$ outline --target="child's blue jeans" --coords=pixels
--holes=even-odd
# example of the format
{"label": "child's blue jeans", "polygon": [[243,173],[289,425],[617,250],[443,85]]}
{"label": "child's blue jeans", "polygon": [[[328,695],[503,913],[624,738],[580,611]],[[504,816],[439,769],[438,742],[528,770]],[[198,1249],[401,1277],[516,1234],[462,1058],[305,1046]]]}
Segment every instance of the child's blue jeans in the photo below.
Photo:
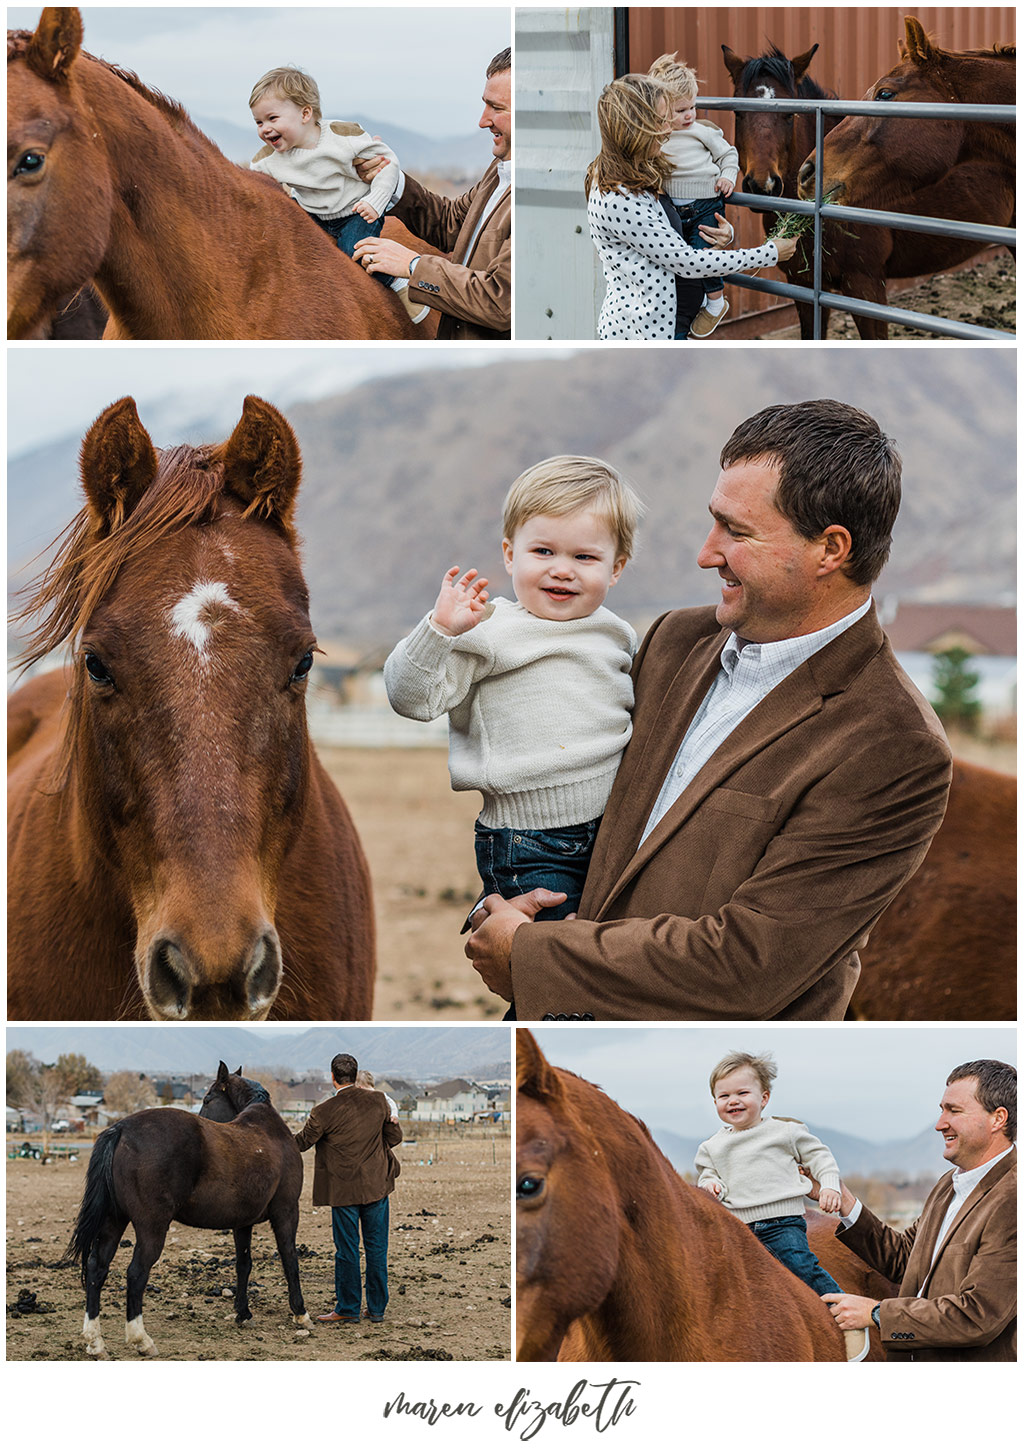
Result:
{"label": "child's blue jeans", "polygon": [[[356,243],[366,238],[379,236],[382,230],[384,220],[382,216],[372,223],[367,223],[357,212],[344,217],[333,219],[322,219],[310,213],[314,221],[333,238],[339,248],[349,256],[353,255]],[[388,287],[395,281],[393,276],[382,273],[375,273],[370,276]]]}
{"label": "child's blue jeans", "polygon": [[[510,898],[541,888],[564,892],[568,898],[557,906],[539,911],[535,920],[559,920],[578,910],[600,819],[582,824],[548,830],[532,830],[492,827],[477,821],[475,828],[476,862],[486,895],[495,894]],[[503,1020],[516,1020],[515,1007],[512,1003]]]}
{"label": "child's blue jeans", "polygon": [[[682,235],[687,244],[695,249],[706,249],[712,246],[700,235],[699,229],[701,225],[715,226],[715,213],[725,214],[725,201],[717,192],[713,197],[689,201],[672,200],[683,224]],[[715,292],[723,287],[723,279],[719,277],[712,277],[701,280],[706,293]]]}
{"label": "child's blue jeans", "polygon": [[798,1214],[776,1218],[756,1221],[749,1226],[761,1243],[781,1262],[817,1294],[843,1292],[834,1280],[822,1267],[808,1245],[806,1220]]}

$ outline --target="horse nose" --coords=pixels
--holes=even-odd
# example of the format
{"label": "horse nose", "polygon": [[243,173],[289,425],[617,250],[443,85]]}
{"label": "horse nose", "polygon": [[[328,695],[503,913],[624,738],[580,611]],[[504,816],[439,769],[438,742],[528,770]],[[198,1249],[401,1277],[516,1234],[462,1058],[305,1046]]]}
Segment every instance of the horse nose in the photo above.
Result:
{"label": "horse nose", "polygon": [[798,173],[798,189],[801,197],[805,197],[809,194],[813,194],[815,178],[815,162],[813,154],[802,163]]}
{"label": "horse nose", "polygon": [[744,189],[753,194],[772,196],[782,193],[783,189],[782,179],[776,172],[769,170],[763,183],[753,172],[746,173],[744,177]]}
{"label": "horse nose", "polygon": [[255,1020],[264,1018],[275,1002],[283,973],[279,938],[271,926],[260,930],[245,951],[218,961],[191,948],[185,936],[167,931],[153,938],[146,953],[142,982],[147,1004],[155,1020]]}

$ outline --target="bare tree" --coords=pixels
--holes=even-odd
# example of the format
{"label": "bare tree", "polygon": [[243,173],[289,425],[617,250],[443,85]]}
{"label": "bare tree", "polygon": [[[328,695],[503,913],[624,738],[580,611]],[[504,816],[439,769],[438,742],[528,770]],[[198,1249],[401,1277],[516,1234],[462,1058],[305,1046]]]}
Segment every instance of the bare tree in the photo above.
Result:
{"label": "bare tree", "polygon": [[156,1089],[150,1079],[142,1074],[134,1072],[122,1071],[114,1074],[108,1079],[104,1092],[104,1101],[108,1110],[122,1113],[126,1115],[144,1108],[156,1106],[158,1102]]}

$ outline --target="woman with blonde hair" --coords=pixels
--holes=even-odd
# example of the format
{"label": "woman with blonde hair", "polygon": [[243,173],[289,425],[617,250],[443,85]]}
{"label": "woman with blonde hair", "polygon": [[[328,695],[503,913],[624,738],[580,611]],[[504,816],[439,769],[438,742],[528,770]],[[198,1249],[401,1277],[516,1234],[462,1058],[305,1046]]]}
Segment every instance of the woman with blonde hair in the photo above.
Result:
{"label": "woman with blonde hair", "polygon": [[651,76],[625,75],[606,86],[596,108],[603,147],[586,174],[590,233],[602,262],[607,288],[598,323],[599,339],[684,339],[703,300],[703,288],[681,289],[677,319],[676,277],[693,280],[776,264],[795,251],[795,239],[772,241],[752,249],[727,249],[734,232],[719,216],[717,227],[701,227],[701,234],[713,247],[701,251],[688,246],[679,234],[679,222],[662,190],[671,168],[661,149],[670,132],[671,93]]}

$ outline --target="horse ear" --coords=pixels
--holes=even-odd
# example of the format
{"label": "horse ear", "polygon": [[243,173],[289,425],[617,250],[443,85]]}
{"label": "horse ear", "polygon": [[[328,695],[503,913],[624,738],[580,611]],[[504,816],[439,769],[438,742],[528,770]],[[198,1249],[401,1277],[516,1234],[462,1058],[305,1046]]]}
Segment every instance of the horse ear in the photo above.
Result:
{"label": "horse ear", "polygon": [[746,61],[726,44],[722,43],[721,47],[725,64],[734,83],[737,84]]}
{"label": "horse ear", "polygon": [[242,1072],[242,1067],[240,1064],[234,1075],[241,1076]]}
{"label": "horse ear", "polygon": [[557,1097],[560,1092],[558,1073],[546,1060],[532,1034],[525,1029],[516,1032],[516,1090],[536,1100],[549,1101]]}
{"label": "horse ear", "polygon": [[814,43],[806,52],[793,58],[791,62],[794,78],[797,84],[803,79],[818,48],[818,43]]}
{"label": "horse ear", "polygon": [[215,1081],[219,1082],[226,1079],[230,1075],[227,1066],[222,1059],[219,1063]]}
{"label": "horse ear", "polygon": [[83,34],[81,15],[78,9],[46,7],[42,12],[37,28],[25,51],[25,60],[30,69],[46,82],[65,87],[70,69],[80,50]]}
{"label": "horse ear", "polygon": [[245,398],[241,417],[230,438],[220,449],[219,454],[223,464],[226,488],[248,503],[246,515],[255,514],[278,520],[289,529],[301,472],[301,456],[295,435],[287,421],[274,407],[252,395]]}
{"label": "horse ear", "polygon": [[98,417],[85,436],[80,453],[80,471],[94,526],[103,535],[109,534],[123,524],[154,479],[157,471],[157,455],[150,438],[140,422],[134,399],[126,397],[111,405]]}
{"label": "horse ear", "polygon": [[906,43],[900,42],[899,49],[902,58],[921,66],[936,63],[941,59],[941,53],[934,47],[919,20],[912,16],[905,16]]}

